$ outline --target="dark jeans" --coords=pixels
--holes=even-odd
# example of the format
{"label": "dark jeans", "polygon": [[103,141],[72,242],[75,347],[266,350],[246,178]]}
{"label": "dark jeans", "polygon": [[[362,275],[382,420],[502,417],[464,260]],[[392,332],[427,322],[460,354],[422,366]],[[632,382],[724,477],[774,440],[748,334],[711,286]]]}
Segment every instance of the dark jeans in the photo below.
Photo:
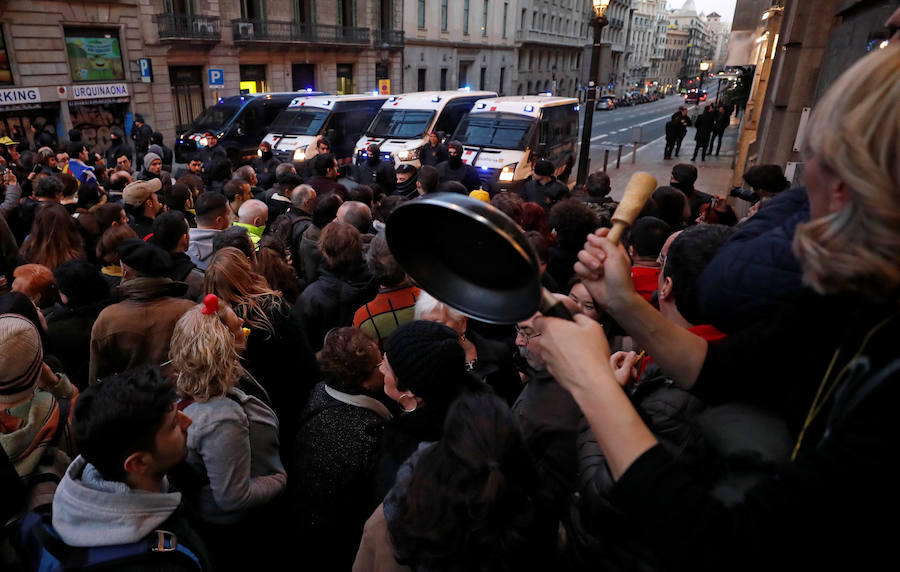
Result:
{"label": "dark jeans", "polygon": [[667,139],[664,152],[664,158],[667,159],[672,157],[672,155],[677,143],[680,148],[680,140],[676,139]]}
{"label": "dark jeans", "polygon": [[709,140],[708,136],[695,140],[695,147],[693,155],[691,160],[696,160],[697,155],[699,150],[701,152],[701,156],[704,161],[707,153],[707,148],[709,144]]}

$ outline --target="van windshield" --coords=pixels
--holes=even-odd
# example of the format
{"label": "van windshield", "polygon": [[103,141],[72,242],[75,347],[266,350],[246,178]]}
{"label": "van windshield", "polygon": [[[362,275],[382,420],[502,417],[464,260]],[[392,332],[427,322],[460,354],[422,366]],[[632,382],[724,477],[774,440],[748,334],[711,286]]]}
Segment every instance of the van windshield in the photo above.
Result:
{"label": "van windshield", "polygon": [[453,136],[464,145],[514,150],[526,150],[532,126],[536,123],[536,119],[509,113],[501,113],[488,112],[470,114],[465,117]]}
{"label": "van windshield", "polygon": [[330,111],[314,108],[288,108],[278,115],[275,121],[270,128],[271,132],[287,133],[295,135],[316,135],[321,131],[322,127],[330,115]]}
{"label": "van windshield", "polygon": [[417,110],[395,109],[387,110],[381,109],[366,134],[370,137],[386,137],[413,138],[422,136],[428,128],[435,114],[434,110]]}
{"label": "van windshield", "polygon": [[194,120],[193,127],[194,130],[212,130],[217,131],[223,128],[232,118],[240,108],[240,105],[218,104],[207,108]]}

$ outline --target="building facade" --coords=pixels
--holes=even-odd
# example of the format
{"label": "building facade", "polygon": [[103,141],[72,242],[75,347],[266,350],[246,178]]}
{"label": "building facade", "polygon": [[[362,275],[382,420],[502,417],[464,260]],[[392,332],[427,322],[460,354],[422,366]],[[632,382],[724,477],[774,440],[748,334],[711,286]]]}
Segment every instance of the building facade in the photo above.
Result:
{"label": "building facade", "polygon": [[661,72],[661,78],[660,82],[665,86],[666,93],[679,93],[681,84],[681,74],[684,61],[684,55],[689,39],[689,32],[672,27],[667,28],[663,62]]}
{"label": "building facade", "polygon": [[28,134],[27,125],[41,116],[55,126],[59,137],[75,126],[83,130],[85,141],[97,151],[107,148],[110,128],[117,125],[129,131],[134,113],[138,113],[169,142],[199,113],[222,97],[244,93],[314,89],[334,93],[368,92],[401,84],[404,37],[400,0],[126,0],[90,3],[49,0],[10,0],[0,5],[5,52],[10,64],[10,82],[0,90],[25,88],[34,99],[17,106],[0,106],[0,130],[12,131],[13,125]]}
{"label": "building facade", "polygon": [[628,91],[632,91],[644,93],[658,91],[665,52],[665,37],[668,26],[667,12],[665,8],[665,0],[637,0],[633,14],[631,33],[631,45],[632,49],[629,66]]}
{"label": "building facade", "polygon": [[403,3],[403,29],[406,39],[404,51],[403,88],[404,92],[455,89],[468,86],[474,89],[483,89],[508,94],[514,84],[516,71],[515,31],[516,26],[513,0],[408,0]]}
{"label": "building facade", "polygon": [[590,26],[592,10],[590,2],[583,0],[521,0],[516,4],[515,37],[518,51],[516,87],[514,93],[518,95],[541,93],[551,93],[555,95],[577,97],[583,81],[582,70],[589,63],[585,58],[585,45],[593,40],[593,31]]}
{"label": "building facade", "polygon": [[682,57],[682,65],[679,73],[680,89],[691,89],[698,88],[701,83],[700,61],[711,61],[713,49],[705,20],[696,10],[694,0],[687,0],[681,8],[669,12],[668,17],[669,29],[679,30],[687,33],[687,41]]}

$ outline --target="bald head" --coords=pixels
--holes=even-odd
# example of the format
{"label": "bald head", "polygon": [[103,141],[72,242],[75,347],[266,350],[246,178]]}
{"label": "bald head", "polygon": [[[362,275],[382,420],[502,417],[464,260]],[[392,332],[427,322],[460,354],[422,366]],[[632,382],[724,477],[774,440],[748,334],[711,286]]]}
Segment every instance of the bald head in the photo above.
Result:
{"label": "bald head", "polygon": [[238,220],[240,223],[247,224],[254,226],[265,226],[268,214],[268,208],[262,201],[255,199],[251,199],[243,202],[238,212]]}
{"label": "bald head", "polygon": [[294,188],[291,197],[292,204],[296,207],[309,213],[313,212],[315,206],[316,192],[310,185],[302,184]]}
{"label": "bald head", "polygon": [[368,233],[372,221],[372,217],[371,212],[368,206],[361,202],[355,201],[349,201],[342,204],[337,211],[337,219],[353,226],[361,233]]}

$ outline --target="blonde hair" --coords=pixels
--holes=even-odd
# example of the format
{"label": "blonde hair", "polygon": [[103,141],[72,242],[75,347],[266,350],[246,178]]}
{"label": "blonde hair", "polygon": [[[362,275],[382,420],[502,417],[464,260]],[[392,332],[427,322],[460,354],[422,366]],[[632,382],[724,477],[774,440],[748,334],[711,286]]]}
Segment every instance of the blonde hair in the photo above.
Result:
{"label": "blonde hair", "polygon": [[201,402],[224,395],[237,384],[244,372],[240,363],[234,336],[223,320],[229,306],[221,303],[217,316],[202,314],[202,304],[195,307],[184,314],[176,323],[170,345],[169,357],[179,374],[177,384],[179,391]]}
{"label": "blonde hair", "polygon": [[215,252],[205,273],[205,290],[217,296],[232,307],[236,313],[251,327],[265,331],[271,335],[275,335],[274,327],[267,315],[267,310],[281,308],[282,298],[279,293],[271,289],[265,278],[253,270],[245,255],[239,250],[233,247],[226,247]]}
{"label": "blonde hair", "polygon": [[900,191],[900,98],[900,47],[892,45],[866,56],[841,75],[814,109],[806,136],[806,154],[815,156],[824,169],[831,172],[850,189],[849,205],[839,211],[798,226],[793,245],[804,272],[804,281],[822,295],[854,291],[879,301],[895,299],[900,287]]}

